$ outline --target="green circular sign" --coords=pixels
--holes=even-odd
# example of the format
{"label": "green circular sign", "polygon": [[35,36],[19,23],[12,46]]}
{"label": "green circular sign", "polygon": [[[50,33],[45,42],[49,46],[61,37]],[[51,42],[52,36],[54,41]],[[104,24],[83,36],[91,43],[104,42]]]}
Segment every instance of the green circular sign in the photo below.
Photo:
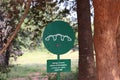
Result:
{"label": "green circular sign", "polygon": [[43,42],[46,48],[51,52],[55,54],[59,54],[57,55],[63,54],[67,52],[73,47],[75,39],[75,35],[73,30],[71,26],[67,23],[63,21],[55,21],[50,23],[46,26],[46,27],[43,33]]}

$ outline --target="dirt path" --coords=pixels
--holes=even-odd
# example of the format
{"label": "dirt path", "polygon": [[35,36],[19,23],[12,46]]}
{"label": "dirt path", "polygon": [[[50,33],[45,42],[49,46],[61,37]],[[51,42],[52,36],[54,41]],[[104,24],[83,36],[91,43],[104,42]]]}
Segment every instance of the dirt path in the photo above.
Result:
{"label": "dirt path", "polygon": [[56,74],[55,73],[47,75],[44,76],[39,73],[40,72],[34,72],[36,73],[32,73],[27,76],[28,77],[22,78],[16,78],[11,80],[48,80],[51,79],[49,80],[54,79],[56,78]]}
{"label": "dirt path", "polygon": [[48,76],[43,76],[39,73],[35,72],[37,73],[33,73],[28,76],[29,78],[29,80],[48,80]]}
{"label": "dirt path", "polygon": [[23,78],[17,78],[11,80],[48,80],[48,76],[42,76],[40,73],[36,72],[37,73],[32,73],[27,76],[29,77]]}

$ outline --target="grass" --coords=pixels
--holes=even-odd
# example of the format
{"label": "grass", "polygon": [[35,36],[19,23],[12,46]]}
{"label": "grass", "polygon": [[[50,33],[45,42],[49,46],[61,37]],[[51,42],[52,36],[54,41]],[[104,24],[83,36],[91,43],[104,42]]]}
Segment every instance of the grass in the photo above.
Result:
{"label": "grass", "polygon": [[31,73],[38,72],[42,73],[40,72],[45,73],[45,71],[39,67],[42,67],[38,65],[15,65],[11,70],[11,71],[12,72],[8,73],[8,77],[9,79],[13,78],[26,77],[30,75]]}
{"label": "grass", "polygon": [[[43,51],[37,50],[35,51],[26,51],[24,55],[20,57],[18,57],[17,61],[13,61],[12,64],[13,66],[14,64],[14,66],[8,74],[8,80],[12,79],[13,78],[22,77],[26,77],[35,72],[38,72],[42,74],[43,75],[49,74],[46,72],[46,64],[47,60],[52,59],[57,59],[57,56],[54,54],[50,53],[46,51]],[[72,69],[72,72],[66,73],[61,73],[62,78],[64,78],[66,79],[60,79],[63,80],[71,80],[73,79],[69,79],[70,78],[69,76],[73,77],[72,78],[74,77],[74,80],[78,80],[76,79],[75,78],[76,74],[75,74],[77,70],[75,69],[77,69],[78,61],[78,53],[77,51],[73,52],[72,53],[71,51],[67,53],[60,56],[62,57],[59,58],[64,59],[71,59],[72,67],[71,65]],[[68,79],[67,78],[65,77],[68,77]],[[12,62],[12,59],[11,60]]]}
{"label": "grass", "polygon": [[[16,61],[15,64],[23,64],[21,65],[28,64],[46,64],[46,61],[49,59],[57,59],[57,56],[56,55],[45,51],[46,52],[42,51],[42,52],[39,50],[35,51],[29,51],[27,52],[22,56],[17,59],[17,63]],[[72,59],[70,60],[74,61],[78,60],[78,52],[77,51],[72,53],[71,51],[65,54],[61,55],[61,59]]]}

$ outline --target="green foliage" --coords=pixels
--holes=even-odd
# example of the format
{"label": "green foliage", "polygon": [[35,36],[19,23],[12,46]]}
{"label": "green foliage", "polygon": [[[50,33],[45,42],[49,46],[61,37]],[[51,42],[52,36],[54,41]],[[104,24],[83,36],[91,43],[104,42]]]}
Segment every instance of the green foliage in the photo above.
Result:
{"label": "green foliage", "polygon": [[0,72],[2,73],[6,73],[10,72],[10,67],[8,66],[1,65],[0,68]]}
{"label": "green foliage", "polygon": [[[69,4],[69,0],[51,0],[32,0],[31,6],[28,15],[25,20],[18,34],[15,39],[11,44],[14,49],[14,50],[18,50],[24,48],[29,49],[31,50],[36,48],[37,47],[43,47],[42,42],[42,37],[41,39],[42,33],[42,32],[44,28],[48,23],[53,21],[56,20],[63,20],[71,24],[75,30],[76,32],[77,30],[77,22],[70,17],[71,16],[71,12],[75,12],[75,6],[76,2],[75,1],[71,1],[72,6],[69,7],[71,8],[67,8]],[[25,1],[27,0],[1,0],[0,3],[0,15],[4,16],[10,19],[10,24],[12,27],[12,31],[8,33],[10,34],[8,35],[13,35],[12,34],[20,20],[20,19],[22,16],[26,7],[25,4],[26,4]],[[4,80],[5,75],[3,75],[3,74],[9,72],[11,68],[7,67],[4,67],[0,66],[1,69],[0,70],[1,71],[3,76],[2,80]],[[64,9],[60,8],[63,7],[64,7]],[[64,4],[63,6],[61,5]],[[9,38],[10,36],[7,37]],[[73,15],[72,17],[74,17]],[[8,40],[10,39],[6,39]]]}
{"label": "green foliage", "polygon": [[[40,46],[41,40],[42,40],[41,37],[43,29],[48,23],[53,21],[56,20],[63,20],[69,22],[77,32],[77,21],[71,19],[75,19],[75,15],[71,15],[74,13],[72,12],[76,12],[76,1],[74,0],[32,0],[31,7],[29,13],[24,22],[21,29],[18,34],[18,35],[14,41],[13,42],[14,48],[20,49],[21,47],[21,46],[29,49]],[[26,4],[24,0],[1,0],[0,5],[0,14],[4,14],[6,16],[11,19],[11,25],[13,28],[13,30],[14,32],[17,22],[18,24],[21,17],[24,12],[25,8],[25,4]]]}
{"label": "green foliage", "polygon": [[0,80],[7,80],[9,72],[10,72],[13,66],[8,66],[0,65]]}
{"label": "green foliage", "polygon": [[[35,49],[35,47],[40,47],[41,45],[42,40],[41,36],[44,28],[48,23],[53,21],[56,20],[62,20],[66,21],[72,25],[76,32],[77,30],[77,21],[73,21],[71,17],[67,17],[70,16],[71,16],[71,12],[75,12],[76,11],[72,8],[76,8],[76,2],[73,0],[74,1],[70,1],[72,5],[71,4],[70,8],[71,9],[67,8],[70,3],[68,3],[69,1],[70,0],[66,1],[68,0],[62,1],[54,0],[54,2],[51,0],[45,0],[47,1],[42,0],[38,1],[40,0],[34,0],[32,3],[32,5],[29,13],[22,26],[21,30],[20,30],[16,39],[14,42],[15,42],[16,47],[22,47],[27,48],[31,50],[31,49]],[[63,3],[66,6],[62,6]],[[64,7],[64,9],[60,8],[63,7]]]}
{"label": "green foliage", "polygon": [[1,73],[0,71],[0,80],[7,80],[7,74]]}
{"label": "green foliage", "polygon": [[[74,15],[72,14],[76,12],[76,1],[74,0],[32,0],[31,6],[28,15],[24,21],[24,22],[21,29],[20,30],[15,40],[14,40],[12,44],[16,50],[17,49],[26,48],[32,50],[30,49],[35,49],[36,47],[40,47],[41,45],[42,40],[41,36],[44,28],[48,23],[53,21],[56,20],[62,20],[67,22],[70,23],[71,27],[72,25],[74,29],[77,33],[77,24],[76,17],[75,13]],[[26,4],[24,0],[2,0],[0,6],[1,13],[6,15],[7,17],[11,19],[10,23],[13,28],[11,33],[10,34],[15,30],[17,22],[18,23],[23,14],[26,6],[24,5]]]}

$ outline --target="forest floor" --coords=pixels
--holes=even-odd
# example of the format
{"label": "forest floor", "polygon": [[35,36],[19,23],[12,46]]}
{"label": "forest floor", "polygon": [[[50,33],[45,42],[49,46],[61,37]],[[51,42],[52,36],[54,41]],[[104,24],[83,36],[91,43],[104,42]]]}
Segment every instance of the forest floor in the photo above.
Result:
{"label": "forest floor", "polygon": [[[8,75],[10,77],[8,77],[9,79],[7,80],[55,80],[53,79],[58,80],[56,79],[55,79],[57,75],[56,73],[48,73],[46,72],[46,68],[47,60],[56,59],[57,59],[57,56],[54,54],[46,52],[36,51],[32,51],[34,52],[26,52],[23,56],[19,57],[18,57],[17,61],[13,61],[12,64],[16,65],[13,67],[11,71]],[[65,77],[69,75],[72,79],[72,76],[74,77],[73,75],[77,68],[78,64],[78,51],[73,52],[71,51],[67,53],[60,56],[62,57],[59,58],[64,59],[71,59],[71,67],[72,72],[67,73],[63,73],[61,74],[62,78],[63,78],[64,75]],[[65,80],[63,79],[61,79],[61,80]],[[71,79],[67,79],[70,80],[71,80]]]}
{"label": "forest floor", "polygon": [[43,76],[39,74],[41,73],[38,72],[33,73],[29,74],[29,76],[21,78],[16,78],[10,80],[49,80],[48,76]]}

